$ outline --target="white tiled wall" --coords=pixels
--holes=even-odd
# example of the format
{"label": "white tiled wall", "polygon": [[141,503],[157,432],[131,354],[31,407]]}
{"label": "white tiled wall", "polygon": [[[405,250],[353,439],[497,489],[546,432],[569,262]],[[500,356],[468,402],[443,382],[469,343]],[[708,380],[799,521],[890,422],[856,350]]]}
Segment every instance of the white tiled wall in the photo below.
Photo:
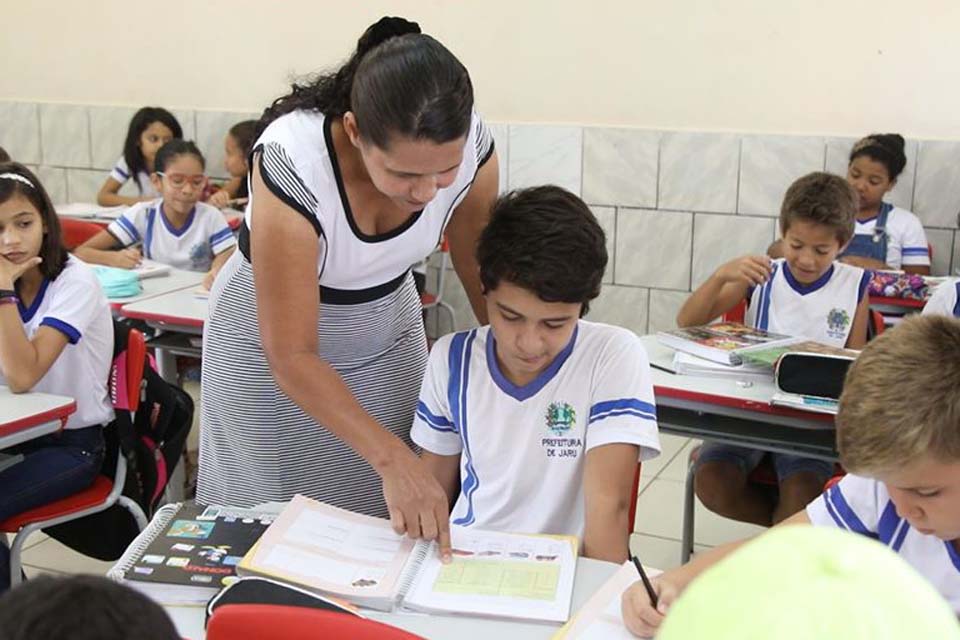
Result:
{"label": "white tiled wall", "polygon": [[[749,252],[762,252],[778,234],[776,218],[784,191],[793,179],[819,168],[844,174],[853,137],[763,135],[728,133],[653,131],[633,129],[502,123],[489,123],[500,160],[500,190],[555,183],[583,196],[606,231],[609,261],[600,298],[595,302],[588,318],[622,325],[641,333],[673,327],[676,314],[692,287],[699,285],[721,262]],[[133,107],[0,102],[0,144],[18,161],[34,166],[55,201],[91,201],[120,153]],[[933,273],[946,274],[960,267],[960,243],[957,239],[960,208],[960,141],[907,140],[908,163],[889,200],[916,213],[925,224],[934,255]],[[223,178],[223,140],[230,125],[256,115],[242,112],[171,109],[182,125],[186,139],[195,139],[207,158],[209,174]],[[455,308],[458,330],[476,323],[455,272],[449,270],[443,294]]]}

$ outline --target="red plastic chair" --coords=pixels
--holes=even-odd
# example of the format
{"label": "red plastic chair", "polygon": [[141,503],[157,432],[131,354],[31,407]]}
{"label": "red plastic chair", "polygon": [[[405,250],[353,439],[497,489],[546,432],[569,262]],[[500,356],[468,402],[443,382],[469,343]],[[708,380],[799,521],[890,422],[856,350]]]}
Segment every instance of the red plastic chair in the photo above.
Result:
{"label": "red plastic chair", "polygon": [[633,482],[629,511],[628,530],[628,535],[633,534],[639,493],[639,489],[641,474],[641,463],[638,462]]}
{"label": "red plastic chair", "polygon": [[64,246],[71,251],[91,238],[96,235],[106,227],[97,223],[79,220],[67,217],[59,217]]}
{"label": "red plastic chair", "polygon": [[[15,515],[0,523],[0,533],[15,534],[10,549],[11,586],[15,586],[21,582],[22,556],[23,545],[28,537],[39,530],[100,512],[116,504],[120,504],[131,513],[141,531],[147,526],[147,518],[137,503],[122,494],[126,473],[126,460],[122,454],[117,456],[116,470],[112,479],[99,475],[90,487],[70,496]],[[112,367],[110,379],[113,381],[122,378],[126,381],[127,397],[113,397],[114,411],[128,410],[134,414],[139,403],[146,349],[144,335],[137,330],[129,329],[126,361],[119,363],[115,360]]]}
{"label": "red plastic chair", "polygon": [[206,630],[206,640],[314,640],[318,638],[349,638],[353,640],[423,640],[422,637],[380,622],[333,611],[291,606],[248,604],[235,604],[218,607],[210,618]]}
{"label": "red plastic chair", "polygon": [[729,322],[744,323],[747,306],[747,301],[745,299],[740,301],[737,305],[722,315],[722,320],[725,322]]}

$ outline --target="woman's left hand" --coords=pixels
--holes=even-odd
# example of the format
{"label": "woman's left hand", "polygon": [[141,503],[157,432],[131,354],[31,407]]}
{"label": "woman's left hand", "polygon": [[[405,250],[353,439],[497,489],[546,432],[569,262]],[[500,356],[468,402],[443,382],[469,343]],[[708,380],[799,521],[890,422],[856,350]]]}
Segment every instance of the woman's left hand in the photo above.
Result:
{"label": "woman's left hand", "polygon": [[0,289],[14,289],[14,283],[26,272],[42,262],[42,258],[38,256],[33,257],[18,263],[16,263],[0,255]]}

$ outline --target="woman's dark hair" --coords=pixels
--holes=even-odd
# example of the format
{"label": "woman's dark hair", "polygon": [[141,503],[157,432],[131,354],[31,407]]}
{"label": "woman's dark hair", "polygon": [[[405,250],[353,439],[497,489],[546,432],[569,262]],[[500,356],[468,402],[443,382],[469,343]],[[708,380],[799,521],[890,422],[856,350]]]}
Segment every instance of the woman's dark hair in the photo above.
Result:
{"label": "woman's dark hair", "polygon": [[258,133],[279,116],[298,110],[315,110],[329,117],[339,117],[349,111],[355,114],[361,138],[383,149],[388,148],[392,135],[400,135],[413,139],[444,143],[463,137],[468,133],[473,107],[473,89],[467,70],[448,49],[431,37],[421,33],[419,25],[401,18],[385,17],[369,27],[359,39],[356,51],[337,72],[321,75],[309,84],[292,84],[291,93],[276,100],[265,111],[259,123]]}
{"label": "woman's dark hair", "polygon": [[234,139],[242,154],[246,159],[249,155],[256,138],[256,133],[258,121],[254,120],[246,120],[235,124],[229,129],[228,134]]}
{"label": "woman's dark hair", "polygon": [[162,146],[157,152],[154,163],[154,169],[157,173],[165,171],[167,166],[177,157],[181,155],[193,155],[198,159],[202,167],[205,169],[205,160],[201,152],[194,142],[180,139],[173,139]]}
{"label": "woman's dark hair", "polygon": [[543,186],[510,192],[501,197],[494,206],[490,221],[482,233],[476,251],[482,285],[485,291],[495,290],[502,280],[535,293],[541,299],[548,302],[583,303],[581,317],[589,311],[589,301],[598,296],[608,258],[604,232],[587,205],[577,196],[557,186]]}
{"label": "woman's dark hair", "polygon": [[131,120],[124,144],[123,155],[125,161],[130,172],[130,176],[140,189],[144,186],[140,184],[138,175],[140,171],[149,173],[139,145],[142,133],[154,122],[159,122],[171,130],[175,139],[182,138],[183,134],[181,126],[173,114],[165,109],[158,107],[143,107],[135,113]]}
{"label": "woman's dark hair", "polygon": [[[0,203],[6,202],[17,194],[29,201],[38,211],[45,229],[39,255],[43,260],[38,266],[43,276],[52,281],[62,272],[68,258],[68,253],[63,243],[60,222],[49,196],[36,176],[23,165],[15,162],[0,163]],[[11,176],[20,176],[21,180]],[[29,181],[27,185],[23,180]]]}
{"label": "woman's dark hair", "polygon": [[903,170],[907,161],[905,154],[905,139],[899,134],[887,133],[889,134],[871,134],[858,141],[853,147],[849,159],[850,164],[858,157],[865,156],[886,166],[890,181],[896,180]]}
{"label": "woman's dark hair", "polygon": [[12,161],[11,160],[11,158],[7,151],[1,147],[0,148],[0,163],[4,163]]}

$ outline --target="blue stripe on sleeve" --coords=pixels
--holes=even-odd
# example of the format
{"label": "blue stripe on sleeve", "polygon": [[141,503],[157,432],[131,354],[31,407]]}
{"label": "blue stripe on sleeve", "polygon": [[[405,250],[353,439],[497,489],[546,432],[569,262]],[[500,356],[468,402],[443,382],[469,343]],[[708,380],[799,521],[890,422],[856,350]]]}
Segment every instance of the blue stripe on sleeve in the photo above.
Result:
{"label": "blue stripe on sleeve", "polygon": [[590,410],[588,421],[588,425],[610,417],[621,415],[629,415],[651,420],[656,420],[656,409],[655,405],[635,398],[626,398],[616,400],[600,402],[593,405]]}
{"label": "blue stripe on sleeve", "polygon": [[903,255],[915,255],[928,256],[928,247],[904,247],[901,251]]}
{"label": "blue stripe on sleeve", "polygon": [[48,326],[61,332],[67,337],[70,344],[77,344],[81,337],[81,333],[74,327],[70,324],[56,318],[46,317],[40,321],[40,326]]}
{"label": "blue stripe on sleeve", "polygon": [[232,237],[232,232],[229,227],[225,227],[210,236],[209,241],[212,246],[223,240]]}
{"label": "blue stripe on sleeve", "polygon": [[418,401],[417,405],[416,414],[419,418],[431,428],[438,431],[458,433],[453,423],[445,417],[433,414],[422,401]]}
{"label": "blue stripe on sleeve", "polygon": [[123,215],[122,215],[116,219],[118,223],[128,234],[134,242],[138,241],[140,237],[139,233],[133,223]]}

